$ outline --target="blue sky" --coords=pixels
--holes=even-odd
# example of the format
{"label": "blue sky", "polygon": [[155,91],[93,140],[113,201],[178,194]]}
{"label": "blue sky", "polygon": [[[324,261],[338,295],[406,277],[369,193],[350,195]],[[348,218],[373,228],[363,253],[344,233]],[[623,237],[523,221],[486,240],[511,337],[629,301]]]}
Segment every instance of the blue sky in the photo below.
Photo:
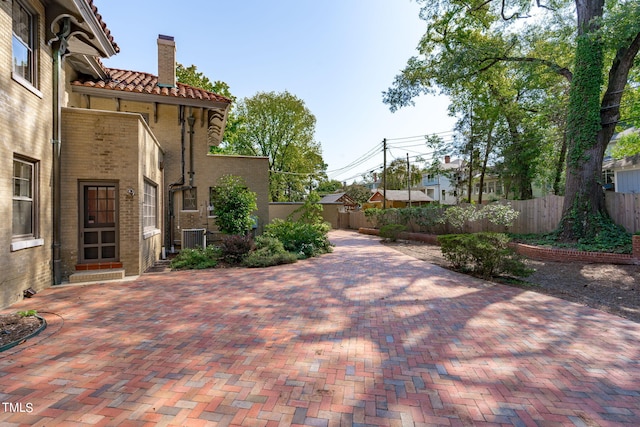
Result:
{"label": "blue sky", "polygon": [[[426,24],[418,18],[419,5],[409,0],[326,0],[226,1],[194,0],[179,2],[160,0],[93,0],[122,52],[104,62],[107,66],[157,74],[157,35],[174,35],[177,47],[177,61],[186,66],[193,64],[210,79],[225,81],[238,99],[252,96],[260,91],[288,91],[301,99],[316,117],[316,140],[322,144],[323,157],[330,171],[347,166],[380,143],[383,138],[399,138],[451,131],[455,120],[447,115],[448,100],[444,97],[424,96],[416,100],[416,105],[393,113],[382,102],[382,92],[388,88],[415,50]],[[338,174],[329,172],[329,177],[352,182],[354,177],[382,164],[382,152],[361,165]],[[407,150],[395,148],[387,159],[406,156]],[[410,157],[423,149],[411,146]]]}

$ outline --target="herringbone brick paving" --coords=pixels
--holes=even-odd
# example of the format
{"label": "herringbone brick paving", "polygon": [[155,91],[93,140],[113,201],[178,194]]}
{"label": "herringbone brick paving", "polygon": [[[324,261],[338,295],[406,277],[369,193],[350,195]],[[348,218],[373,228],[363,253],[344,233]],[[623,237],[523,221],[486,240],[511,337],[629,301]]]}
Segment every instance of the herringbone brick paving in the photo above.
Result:
{"label": "herringbone brick paving", "polygon": [[[376,239],[344,231],[332,231],[331,238],[336,245],[334,253],[295,264],[264,269],[234,269],[143,274],[137,281],[49,289],[4,311],[36,309],[48,319],[49,327],[37,337],[0,355],[0,425],[5,426],[129,426],[164,425],[187,426],[366,426],[595,426],[640,425],[640,325],[596,310],[551,297],[469,278],[405,256],[379,244]],[[23,412],[9,411],[4,403],[22,404]]]}

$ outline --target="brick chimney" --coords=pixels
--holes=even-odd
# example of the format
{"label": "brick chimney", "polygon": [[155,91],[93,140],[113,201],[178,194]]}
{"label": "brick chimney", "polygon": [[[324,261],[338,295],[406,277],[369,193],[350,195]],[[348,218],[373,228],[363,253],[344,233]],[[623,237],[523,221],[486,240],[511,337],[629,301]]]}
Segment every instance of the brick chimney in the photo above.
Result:
{"label": "brick chimney", "polygon": [[446,164],[450,163],[451,157],[448,155],[447,154],[444,158],[445,164]]}
{"label": "brick chimney", "polygon": [[158,50],[158,86],[163,87],[176,87],[176,49],[174,37],[165,35],[159,35],[157,40]]}

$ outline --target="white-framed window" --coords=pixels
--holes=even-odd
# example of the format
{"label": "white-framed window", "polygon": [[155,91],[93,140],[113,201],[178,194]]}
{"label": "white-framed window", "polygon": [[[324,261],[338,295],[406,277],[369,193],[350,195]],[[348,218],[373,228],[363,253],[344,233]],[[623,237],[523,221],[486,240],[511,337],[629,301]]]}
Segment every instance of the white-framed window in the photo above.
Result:
{"label": "white-framed window", "polygon": [[158,228],[157,213],[158,210],[157,205],[157,184],[145,179],[144,182],[143,214],[143,227],[144,231],[150,231]]}
{"label": "white-framed window", "polygon": [[12,42],[12,51],[13,73],[14,78],[27,82],[37,88],[37,21],[36,17],[20,0],[14,0],[12,11],[12,29],[13,33]]}
{"label": "white-framed window", "polygon": [[183,198],[183,210],[198,210],[197,199],[197,189],[194,187],[187,189],[183,190],[182,194]]}
{"label": "white-framed window", "polygon": [[38,178],[38,162],[19,157],[14,157],[13,164],[13,183],[12,206],[12,235],[14,239],[32,239],[38,237],[38,190],[37,186]]}

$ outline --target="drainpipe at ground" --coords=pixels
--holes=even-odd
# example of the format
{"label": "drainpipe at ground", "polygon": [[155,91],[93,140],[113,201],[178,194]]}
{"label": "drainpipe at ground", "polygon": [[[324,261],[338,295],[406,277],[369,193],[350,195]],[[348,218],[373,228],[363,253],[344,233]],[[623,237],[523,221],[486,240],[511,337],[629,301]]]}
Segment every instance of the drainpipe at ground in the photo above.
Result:
{"label": "drainpipe at ground", "polygon": [[67,49],[68,39],[70,32],[70,18],[66,17],[61,20],[61,29],[53,43],[53,119],[52,146],[53,156],[52,161],[53,165],[52,177],[53,197],[53,210],[52,214],[53,228],[52,244],[53,272],[53,284],[58,285],[62,283],[61,255],[60,251],[61,249],[61,98],[60,91],[62,68],[62,59]]}

